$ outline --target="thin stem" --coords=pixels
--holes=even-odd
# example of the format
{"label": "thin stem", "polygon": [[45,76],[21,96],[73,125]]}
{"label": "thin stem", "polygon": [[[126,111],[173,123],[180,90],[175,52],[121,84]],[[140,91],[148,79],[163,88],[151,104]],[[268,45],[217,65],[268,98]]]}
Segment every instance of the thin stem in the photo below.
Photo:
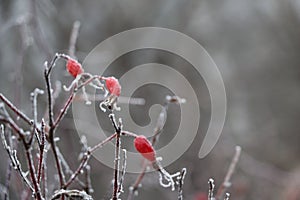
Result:
{"label": "thin stem", "polygon": [[64,176],[62,170],[61,164],[57,153],[56,145],[54,139],[55,138],[50,138],[50,142],[51,148],[53,152],[54,157],[57,169],[59,177],[60,185],[61,189],[64,185]]}
{"label": "thin stem", "polygon": [[116,137],[117,134],[115,132],[114,134],[104,140],[93,147],[89,150],[90,154],[94,153],[96,150],[102,147],[107,143],[112,140],[112,139]]}
{"label": "thin stem", "polygon": [[56,126],[58,126],[60,122],[63,118],[72,102],[75,95],[75,94],[73,89],[67,101],[64,106],[61,110],[58,116],[53,125],[53,127],[54,129],[58,127]]}
{"label": "thin stem", "polygon": [[28,125],[32,125],[32,120],[16,107],[1,93],[0,94],[0,98],[13,112],[17,114],[17,116],[24,120]]}
{"label": "thin stem", "polygon": [[73,26],[70,38],[69,45],[69,55],[74,58],[76,57],[75,54],[76,44],[77,40],[80,27],[80,23],[79,21],[75,21],[73,24]]}
{"label": "thin stem", "polygon": [[177,181],[178,187],[178,200],[183,200],[183,189],[184,181],[186,173],[186,168],[183,168],[181,172],[180,176],[178,176],[178,183]]}
{"label": "thin stem", "polygon": [[214,181],[211,177],[208,182],[209,188],[208,196],[208,200],[215,200],[214,195],[214,187],[215,189]]}
{"label": "thin stem", "polygon": [[[151,142],[153,147],[155,145],[158,139],[160,134],[162,131],[167,118],[167,114],[168,108],[170,103],[180,104],[185,103],[185,99],[181,98],[177,96],[166,96],[166,99],[164,103],[161,111],[157,120],[156,127],[155,127],[153,136]],[[135,182],[130,188],[128,199],[128,200],[132,200],[134,195],[133,195],[138,188],[146,172],[146,170],[148,165],[149,164],[144,161],[142,170]]]}
{"label": "thin stem", "polygon": [[32,15],[31,20],[31,25],[33,32],[32,30],[34,37],[35,41],[39,49],[44,52],[44,53],[47,57],[47,59],[51,59],[51,53],[52,55],[50,47],[47,43],[45,38],[40,28],[38,20],[39,18],[37,12],[36,6],[37,4],[36,0],[31,0],[30,3],[30,10]]}
{"label": "thin stem", "polygon": [[47,179],[47,155],[48,155],[47,153],[50,147],[50,145],[48,145],[44,148],[46,148],[46,151],[44,151],[44,156],[42,168],[42,179],[43,191],[44,198],[47,198],[48,196],[48,187],[47,182],[48,184]]}
{"label": "thin stem", "polygon": [[146,172],[146,170],[148,165],[144,159],[143,163],[143,167],[141,172],[137,178],[136,179],[133,185],[131,186],[129,190],[129,194],[127,200],[132,200],[134,196],[134,193],[137,191],[140,184]]}
{"label": "thin stem", "polygon": [[[91,75],[87,73],[84,74],[90,77],[82,83],[77,87],[77,91],[78,90],[89,84],[91,84],[94,80],[101,79],[102,79],[102,77],[98,75]],[[99,86],[99,87],[103,87],[101,86],[103,85]]]}
{"label": "thin stem", "polygon": [[[137,98],[129,97],[120,96],[119,98],[118,96],[118,103],[124,104],[135,105],[145,105],[145,99],[141,98]],[[91,101],[101,101],[105,100],[106,96],[100,94],[95,96],[96,95],[91,95],[87,94],[87,98]],[[74,101],[85,101],[85,99],[84,95],[76,95]]]}
{"label": "thin stem", "polygon": [[[67,162],[62,154],[58,148],[57,150],[58,156],[61,162],[63,169],[64,167],[65,173],[66,174],[72,175],[74,173],[70,168]],[[85,186],[83,182],[78,179],[78,177],[75,179],[80,186],[83,187]]]}
{"label": "thin stem", "polygon": [[113,195],[112,199],[115,200],[119,199],[118,198],[119,179],[119,165],[120,155],[119,157],[120,151],[120,134],[117,134],[116,136],[116,140],[115,155],[115,159],[114,163],[115,161],[114,168],[114,182]]}
{"label": "thin stem", "polygon": [[81,172],[86,165],[90,157],[89,151],[88,153],[86,153],[83,157],[79,166],[76,170],[71,176],[69,179],[62,188],[65,189],[70,185]]}
{"label": "thin stem", "polygon": [[230,198],[230,193],[226,193],[224,199],[225,200],[229,200]]}
{"label": "thin stem", "polygon": [[[47,61],[45,64],[45,68],[44,75],[46,83],[46,86],[48,98],[48,105],[49,125],[50,129],[49,130],[49,142],[51,146],[53,153],[59,177],[60,186],[63,187],[64,185],[64,176],[61,165],[58,155],[55,142],[54,139],[55,130],[57,125],[61,119],[59,116],[55,126],[54,121],[53,106],[53,97],[51,83],[50,77],[51,73],[51,71],[55,65],[57,60],[60,58],[69,59],[69,56],[62,54],[58,54],[57,52],[49,65],[48,65]],[[64,108],[63,111],[60,116],[62,117],[63,115],[66,111],[69,106],[68,107],[69,103],[67,100],[67,103]]]}
{"label": "thin stem", "polygon": [[43,199],[41,194],[39,186],[37,182],[37,180],[35,174],[35,169],[33,163],[31,149],[31,147],[25,147],[26,154],[28,165],[29,170],[31,178],[35,192],[34,196],[35,195],[37,199],[37,200],[41,200]]}
{"label": "thin stem", "polygon": [[118,194],[119,186],[119,163],[120,157],[121,143],[120,139],[122,126],[120,121],[119,125],[116,124],[115,118],[114,114],[110,114],[109,116],[115,129],[116,133],[116,139],[115,152],[114,169],[114,180],[113,191],[112,200],[118,200],[119,192]]}
{"label": "thin stem", "polygon": [[41,142],[39,137],[38,135],[38,132],[36,131],[37,123],[37,98],[38,94],[43,94],[44,92],[44,91],[37,88],[31,93],[32,106],[33,118],[32,130],[31,133],[32,131],[29,142],[31,145],[33,141],[33,137],[35,136],[38,142],[39,145],[39,147]]}
{"label": "thin stem", "polygon": [[134,138],[138,136],[137,134],[127,131],[122,131],[121,133],[122,135],[127,136],[134,137]]}
{"label": "thin stem", "polygon": [[38,183],[40,183],[42,175],[42,171],[44,162],[43,163],[44,157],[45,141],[45,123],[44,119],[42,119],[41,128],[41,138],[39,158],[38,173],[37,179]]}
{"label": "thin stem", "polygon": [[89,159],[91,154],[97,150],[99,148],[103,147],[103,146],[114,138],[116,137],[116,133],[112,135],[96,145],[92,148],[88,150],[87,151],[84,155],[80,163],[78,168],[76,170],[71,176],[68,181],[67,181],[63,187],[63,188],[67,188],[75,179],[80,173],[81,171],[86,165]]}
{"label": "thin stem", "polygon": [[127,153],[126,149],[122,149],[123,153],[123,160],[122,167],[121,176],[119,184],[118,193],[124,192],[123,191],[123,184],[125,176],[127,163]]}
{"label": "thin stem", "polygon": [[[4,192],[4,200],[9,200],[9,191],[11,178],[12,170],[13,166],[12,168],[12,163],[10,162],[10,158],[8,158],[6,176],[5,188],[6,188]],[[7,137],[8,139],[8,146],[11,146],[9,147],[14,148],[14,145],[13,140],[11,136],[11,129],[9,129]],[[4,128],[3,130],[3,135],[4,133]]]}
{"label": "thin stem", "polygon": [[45,70],[46,87],[47,88],[48,100],[48,113],[49,123],[50,129],[53,125],[53,113],[52,98],[51,83],[49,75],[46,74],[48,74],[48,70]]}
{"label": "thin stem", "polygon": [[221,200],[221,199],[224,194],[225,190],[227,190],[231,185],[231,178],[235,170],[237,164],[239,160],[241,152],[241,148],[240,146],[236,146],[235,149],[235,154],[231,162],[225,177],[223,182],[221,186],[219,188],[217,192],[216,199]]}
{"label": "thin stem", "polygon": [[91,168],[90,165],[86,165],[85,170],[85,190],[87,194],[89,194],[93,192],[93,190],[91,182],[90,172]]}
{"label": "thin stem", "polygon": [[69,199],[78,199],[89,200],[93,200],[91,196],[86,193],[87,192],[76,190],[69,190],[61,189],[57,191],[56,191],[54,195],[51,198],[51,200],[54,200],[59,198],[63,196],[66,196],[68,200]]}
{"label": "thin stem", "polygon": [[12,166],[10,162],[8,162],[7,167],[6,176],[5,187],[4,196],[4,200],[8,200],[9,198],[9,193],[10,185],[12,170]]}
{"label": "thin stem", "polygon": [[[25,139],[23,135],[21,133],[18,134],[22,135],[21,139],[25,148],[26,157],[27,159],[28,167],[33,185],[33,188],[30,183],[24,174],[24,173],[22,170],[19,162],[16,155],[16,151],[12,150],[11,147],[9,147],[5,139],[3,124],[1,127],[1,139],[4,146],[11,160],[12,164],[14,167],[19,173],[23,179],[24,181],[34,193],[34,194],[37,199],[38,200],[42,200],[42,198],[39,187],[37,183],[35,175],[35,171],[32,159],[31,148],[31,146],[27,144]],[[20,132],[21,132],[21,129],[15,124],[14,123],[15,129],[16,129]]]}
{"label": "thin stem", "polygon": [[[162,130],[165,122],[166,120],[166,112],[167,112],[170,101],[168,99],[164,104],[162,109],[159,115],[157,122],[151,142],[152,146],[154,146],[155,145]],[[131,200],[132,200],[134,196],[134,194],[138,189],[138,188],[142,181],[147,169],[148,164],[144,159],[143,163],[143,167],[141,172],[136,179],[134,183],[130,188],[128,198],[126,199]]]}

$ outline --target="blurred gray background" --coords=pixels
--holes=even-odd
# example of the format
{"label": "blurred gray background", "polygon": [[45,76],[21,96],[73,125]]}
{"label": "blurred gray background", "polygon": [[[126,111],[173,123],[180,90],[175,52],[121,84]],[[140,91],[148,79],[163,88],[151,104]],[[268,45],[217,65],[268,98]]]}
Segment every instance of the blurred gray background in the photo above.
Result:
{"label": "blurred gray background", "polygon": [[[243,148],[242,156],[232,180],[233,184],[230,190],[233,199],[286,199],[293,200],[300,199],[300,127],[299,123],[300,115],[300,1],[294,0],[173,0],[109,0],[70,1],[44,0],[36,1],[21,0],[17,1],[0,0],[0,91],[30,116],[30,93],[35,87],[44,88],[43,73],[43,62],[53,56],[55,52],[68,52],[69,40],[74,20],[79,20],[81,24],[77,45],[76,55],[80,62],[99,43],[110,36],[129,29],[148,26],[163,27],[179,31],[195,39],[206,49],[218,66],[223,78],[226,89],[228,101],[227,117],[222,135],[212,152],[205,158],[200,160],[197,156],[199,146],[210,117],[210,101],[206,86],[200,75],[196,75],[191,71],[183,71],[190,65],[177,56],[156,50],[142,50],[124,55],[113,63],[108,74],[113,74],[117,77],[137,64],[156,62],[170,65],[182,72],[192,82],[203,82],[203,87],[197,88],[202,118],[200,130],[194,143],[182,157],[166,169],[174,171],[186,166],[188,170],[184,187],[185,199],[203,200],[207,192],[207,182],[210,177],[214,177],[217,187],[221,184],[234,152],[234,146],[238,144]],[[59,145],[73,170],[78,164],[77,157],[81,149],[72,119],[72,112],[68,113],[57,136],[62,137]],[[132,117],[140,124],[148,124],[148,110],[151,104],[162,102],[168,90],[155,86],[140,88],[133,96],[146,99],[146,106],[132,106]],[[96,199],[109,199],[113,171],[92,158],[92,182],[95,191],[92,196]],[[154,172],[146,175],[137,199],[176,199],[176,193],[158,186],[158,176]],[[171,106],[164,132],[172,131],[177,128],[179,107]],[[69,83],[73,79],[64,71],[63,62],[59,64],[52,77],[65,83]],[[14,172],[11,190],[11,199],[19,199],[23,186]],[[7,164],[5,151],[0,147],[0,183],[4,184]],[[126,198],[129,185],[135,180],[136,174],[128,174],[125,179],[125,193],[121,196]],[[40,97],[39,118],[43,115],[46,102],[45,97]],[[56,111],[60,108],[66,97],[62,94],[55,106]],[[162,135],[158,146],[162,146],[172,138]],[[109,120],[104,120],[108,130],[112,130]],[[51,163],[52,156],[50,152],[48,162]],[[122,72],[118,66],[125,66]],[[99,112],[99,121],[103,118]],[[53,167],[49,166],[50,174]]]}

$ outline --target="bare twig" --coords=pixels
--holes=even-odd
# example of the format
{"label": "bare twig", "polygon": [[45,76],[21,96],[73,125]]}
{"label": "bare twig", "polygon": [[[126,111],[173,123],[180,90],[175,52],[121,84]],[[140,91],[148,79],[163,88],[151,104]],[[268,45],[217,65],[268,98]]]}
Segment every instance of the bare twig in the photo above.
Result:
{"label": "bare twig", "polygon": [[25,121],[28,125],[32,125],[32,120],[26,115],[12,104],[1,92],[0,94],[0,98],[15,114],[16,112],[16,115]]}
{"label": "bare twig", "polygon": [[[159,115],[159,116],[156,127],[154,130],[154,134],[151,141],[152,145],[153,146],[154,146],[158,138],[160,132],[161,132],[165,119],[166,115],[165,111],[166,112],[168,107],[168,103],[165,103],[161,112]],[[141,173],[139,175],[136,179],[136,180],[132,186],[130,187],[129,191],[128,200],[129,200],[133,199],[134,195],[134,194],[138,189],[139,185],[140,185],[143,178],[146,172],[146,171],[148,164],[146,160],[143,160],[143,165]]]}
{"label": "bare twig", "polygon": [[29,28],[28,26],[29,18],[25,16],[20,16],[16,21],[17,27],[19,31],[20,37],[20,44],[18,49],[17,47],[17,53],[15,57],[15,63],[16,61],[14,72],[14,103],[18,106],[20,106],[22,93],[21,87],[22,88],[23,79],[22,66],[23,68],[24,59],[26,51],[28,48],[32,43],[32,38],[30,34]]}
{"label": "bare twig", "polygon": [[33,116],[33,122],[36,123],[37,123],[37,97],[40,93],[41,95],[44,94],[44,91],[38,88],[34,88],[36,89],[31,93],[32,104]]}
{"label": "bare twig", "polygon": [[[10,125],[13,130],[17,133],[17,135],[23,142],[24,143],[26,144],[25,138],[25,134],[23,130],[23,129],[20,128],[9,116],[5,117],[2,117],[0,114],[0,121],[1,121]],[[0,106],[1,108],[1,103]]]}
{"label": "bare twig", "polygon": [[39,18],[37,12],[36,6],[37,4],[36,0],[31,0],[30,3],[31,15],[32,13],[31,20],[31,24],[33,32],[34,39],[36,42],[38,48],[42,51],[43,51],[47,58],[47,60],[51,58],[52,53],[49,45],[48,45],[40,28],[38,20]]}
{"label": "bare twig", "polygon": [[186,168],[183,168],[181,171],[181,172],[180,176],[177,177],[178,181],[177,179],[178,191],[178,200],[183,200],[183,190],[184,180],[186,173]]}
{"label": "bare twig", "polygon": [[215,200],[214,195],[214,187],[215,189],[214,181],[211,177],[208,182],[209,188],[208,196],[208,200]]}
{"label": "bare twig", "polygon": [[[84,169],[85,175],[85,184],[84,189],[88,195],[89,194],[90,194],[94,192],[93,188],[92,187],[90,173],[91,168],[90,165],[87,164]],[[81,158],[83,154],[83,152],[87,152],[89,149],[87,142],[87,140],[85,136],[84,135],[80,138],[80,142],[82,145],[82,153],[79,154],[79,158]]]}
{"label": "bare twig", "polygon": [[76,42],[77,40],[80,27],[80,23],[79,21],[75,21],[73,24],[73,26],[70,38],[69,45],[69,55],[74,58],[76,58],[75,53],[76,46]]}
{"label": "bare twig", "polygon": [[53,125],[54,128],[58,128],[56,127],[58,126],[60,122],[63,118],[72,102],[75,95],[74,90],[72,90],[70,95],[67,101],[64,106],[61,110],[58,116]]}
{"label": "bare twig", "polygon": [[120,180],[119,182],[119,186],[118,193],[124,192],[123,189],[123,184],[125,176],[126,171],[127,159],[127,153],[126,149],[122,149],[123,153],[123,159],[122,168]]}
{"label": "bare twig", "polygon": [[34,196],[36,196],[37,200],[42,200],[43,198],[41,194],[39,185],[37,181],[37,178],[35,172],[35,168],[33,163],[31,149],[32,149],[31,146],[25,146],[26,158],[27,158],[28,166],[30,174],[34,189]]}
{"label": "bare twig", "polygon": [[240,146],[236,146],[235,149],[235,154],[231,162],[225,177],[223,182],[221,186],[219,188],[217,192],[216,199],[221,200],[222,196],[223,196],[225,191],[231,186],[231,178],[235,170],[237,163],[238,163],[241,152],[241,148]]}
{"label": "bare twig", "polygon": [[4,131],[4,127],[5,126],[1,125],[1,140],[4,147],[7,152],[8,155],[11,161],[12,166],[20,175],[25,184],[29,187],[32,192],[34,192],[34,189],[30,182],[27,178],[27,173],[25,172],[23,172],[21,165],[17,157],[16,151],[11,148],[7,143],[5,137]]}
{"label": "bare twig", "polygon": [[[139,105],[145,105],[145,99],[141,98],[137,98],[121,96],[119,97],[118,98],[118,103],[122,104]],[[95,96],[96,95],[91,95],[87,94],[87,98],[91,101],[101,101],[105,100],[106,96],[100,94]],[[74,99],[74,101],[85,101],[86,96],[85,98],[83,95],[79,95],[78,93]]]}
{"label": "bare twig", "polygon": [[49,65],[47,64],[49,63],[45,62],[45,68],[44,75],[46,83],[46,86],[48,98],[48,106],[49,124],[49,128],[50,126],[49,133],[49,142],[51,146],[53,153],[57,169],[59,178],[60,186],[63,187],[64,185],[64,177],[60,161],[58,157],[56,146],[56,144],[54,140],[55,128],[54,123],[53,104],[53,99],[51,83],[50,76],[52,68],[55,66],[57,59],[64,56],[63,54],[56,54],[52,60]]}
{"label": "bare twig", "polygon": [[[52,96],[52,103],[54,107],[55,103],[55,102],[62,90],[62,86],[61,82],[57,80],[56,82],[55,80],[55,84]],[[44,119],[48,119],[47,114],[48,116],[49,110],[48,111],[49,107],[48,106],[45,110],[43,117],[44,115]]]}
{"label": "bare twig", "polygon": [[122,130],[121,134],[125,136],[133,137],[134,138],[138,136],[137,134],[127,131],[124,131]]}
{"label": "bare twig", "polygon": [[225,200],[229,200],[230,198],[230,194],[228,193],[226,193],[224,199]]}
{"label": "bare twig", "polygon": [[116,137],[116,133],[112,135],[96,145],[92,148],[87,151],[83,156],[83,158],[82,158],[79,166],[76,170],[71,176],[64,186],[63,187],[63,188],[67,188],[75,179],[80,173],[82,169],[86,166],[91,154],[99,148],[103,147],[103,146],[114,138]]}
{"label": "bare twig", "polygon": [[72,91],[70,96],[60,113],[56,121],[54,121],[53,106],[53,97],[51,83],[50,77],[51,73],[51,71],[55,65],[57,60],[60,58],[69,59],[70,57],[64,54],[62,54],[56,53],[54,57],[50,63],[45,62],[45,68],[44,75],[46,83],[46,87],[48,96],[48,105],[49,125],[50,129],[49,130],[49,142],[51,146],[55,160],[56,165],[59,177],[59,180],[61,188],[63,187],[65,182],[63,173],[60,161],[58,156],[56,144],[54,140],[55,131],[60,121],[66,112],[70,105],[72,101],[74,93]]}
{"label": "bare twig", "polygon": [[33,117],[32,132],[30,140],[29,144],[30,143],[32,143],[34,134],[37,140],[39,145],[41,145],[41,143],[40,139],[38,135],[38,132],[36,131],[37,123],[37,98],[38,94],[44,94],[44,91],[37,88],[31,93],[32,107]]}
{"label": "bare twig", "polygon": [[88,151],[90,154],[94,153],[96,150],[102,147],[108,142],[112,140],[112,139],[116,137],[116,133],[114,133],[114,134],[104,140],[93,147]]}
{"label": "bare twig", "polygon": [[[74,173],[69,166],[63,155],[60,151],[61,150],[57,149],[58,156],[64,169],[65,169],[65,174],[69,174],[70,175],[74,174]],[[78,179],[78,177],[75,178],[75,179],[79,185],[83,187],[85,186],[83,182]]]}
{"label": "bare twig", "polygon": [[133,199],[135,194],[136,194],[139,187],[143,178],[145,175],[148,164],[145,160],[143,163],[142,171],[141,172],[135,181],[133,185],[129,187],[129,194],[127,200],[131,200]]}
{"label": "bare twig", "polygon": [[122,124],[120,120],[119,123],[119,124],[116,123],[114,114],[110,114],[109,117],[111,120],[116,132],[116,139],[115,152],[114,169],[114,182],[113,191],[112,200],[118,200],[119,193],[118,192],[120,186],[119,183],[119,164],[120,156],[121,142],[120,138],[122,129]]}
{"label": "bare twig", "polygon": [[60,190],[55,192],[55,193],[51,198],[51,200],[54,200],[60,198],[62,196],[66,196],[70,199],[76,199],[89,200],[93,200],[93,198],[84,191],[74,190],[68,190],[62,189]]}
{"label": "bare twig", "polygon": [[86,153],[83,157],[79,166],[76,170],[71,176],[69,179],[62,188],[67,188],[77,177],[81,172],[83,169],[87,164],[90,157],[90,154],[88,153]]}
{"label": "bare twig", "polygon": [[[181,98],[177,96],[166,96],[166,100],[163,105],[162,109],[157,120],[157,122],[151,142],[153,147],[155,145],[159,137],[159,135],[162,131],[167,117],[167,111],[170,103],[174,103],[178,104],[185,103],[185,99]],[[144,159],[142,170],[141,172],[132,186],[130,186],[129,190],[129,194],[127,200],[132,200],[134,196],[134,194],[138,189],[138,188],[142,181],[147,169],[148,164]]]}
{"label": "bare twig", "polygon": [[92,187],[90,173],[91,168],[90,165],[86,165],[85,170],[85,181],[86,179],[85,186],[85,190],[87,194],[90,194],[94,192],[93,188]]}
{"label": "bare twig", "polygon": [[43,187],[43,191],[42,191],[45,199],[46,198],[48,197],[48,190],[47,177],[48,179],[47,174],[47,155],[48,155],[47,153],[50,148],[50,145],[49,144],[45,146],[44,152],[44,156],[42,168],[42,177],[41,177]]}
{"label": "bare twig", "polygon": [[42,176],[42,171],[44,162],[44,158],[45,142],[45,123],[44,119],[42,119],[41,126],[41,140],[39,150],[40,148],[39,157],[38,174],[37,178],[38,182],[39,183],[40,183]]}
{"label": "bare twig", "polygon": [[[34,194],[38,200],[39,200],[43,199],[40,193],[39,185],[37,183],[35,175],[35,171],[32,159],[31,148],[31,144],[26,142],[25,134],[23,130],[13,121],[5,109],[4,105],[0,105],[1,111],[2,116],[0,114],[0,121],[6,122],[7,123],[15,130],[22,142],[25,149],[26,157],[30,174],[33,185],[34,186],[30,186],[33,187]],[[25,178],[24,174],[21,169],[20,164],[17,158],[15,150],[11,150],[9,146],[7,144],[4,135],[4,130],[3,131],[2,140],[5,148],[9,154],[10,157],[13,165],[19,172],[21,176],[26,183],[28,183]]]}
{"label": "bare twig", "polygon": [[[10,158],[8,158],[7,167],[6,175],[5,190],[3,191],[4,199],[5,200],[9,200],[9,191],[11,178],[12,170],[12,166]],[[9,145],[12,150],[14,147],[14,141],[15,137],[12,137],[11,131],[10,127],[8,131],[7,130],[8,145],[8,147]]]}

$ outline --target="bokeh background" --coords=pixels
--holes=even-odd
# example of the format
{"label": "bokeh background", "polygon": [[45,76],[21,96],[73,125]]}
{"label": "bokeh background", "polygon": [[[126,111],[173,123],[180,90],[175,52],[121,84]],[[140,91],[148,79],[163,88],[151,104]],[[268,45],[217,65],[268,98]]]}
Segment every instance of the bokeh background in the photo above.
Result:
{"label": "bokeh background", "polygon": [[[27,0],[0,0],[0,92],[13,101],[18,107],[29,115],[31,114],[30,93],[36,87],[43,89],[45,84],[43,80],[43,62],[51,58],[55,52],[68,52],[70,35],[74,21],[79,20],[81,24],[76,50],[76,55],[80,61],[99,43],[110,36],[129,29],[148,26],[163,27],[176,30],[188,35],[198,41],[209,53],[217,65],[223,78],[226,89],[228,104],[227,118],[221,137],[212,152],[203,159],[198,159],[197,154],[210,118],[210,99],[206,86],[200,75],[195,74],[190,65],[178,56],[157,50],[141,50],[124,55],[114,62],[107,72],[118,77],[124,72],[139,64],[154,62],[165,64],[173,67],[185,75],[197,91],[201,112],[201,119],[199,132],[193,144],[183,156],[167,168],[171,173],[185,166],[188,170],[184,187],[185,199],[202,200],[207,192],[207,182],[210,177],[214,178],[217,187],[221,184],[233,155],[235,145],[240,145],[243,149],[240,161],[232,180],[232,186],[229,190],[233,199],[286,199],[293,200],[300,199],[300,103],[300,27],[300,1],[294,0],[184,0],[167,0],[161,1],[151,0],[113,0],[105,1],[91,0],[87,1]],[[81,147],[72,119],[72,113],[70,110],[57,134],[60,138],[59,146],[71,168],[75,169],[78,164],[78,157]],[[146,106],[131,105],[132,117],[138,124],[145,125],[149,123],[149,109],[153,103],[163,103],[165,95],[171,93],[165,88],[155,85],[141,87],[134,93],[134,97],[145,98]],[[110,199],[113,170],[92,159],[90,163],[95,199]],[[177,199],[177,193],[159,186],[157,173],[149,173],[145,177],[137,199]],[[180,117],[180,109],[175,105],[171,105],[164,131],[158,144],[158,148],[168,143],[172,138],[172,133],[176,131]],[[13,172],[11,192],[11,199],[21,199],[23,185],[17,175]],[[64,84],[70,83],[72,79],[66,72],[61,61],[53,73],[53,80],[59,80]],[[4,187],[7,164],[7,155],[3,148],[0,148],[0,187]],[[135,180],[136,174],[127,174],[125,180],[125,193],[120,197],[126,199],[128,188]],[[108,133],[113,131],[109,121],[99,111],[99,119]],[[52,190],[57,184],[53,176],[55,167],[51,165],[52,156],[50,152],[49,156],[49,178],[53,179]],[[46,100],[43,95],[39,100],[39,120],[44,114]],[[66,94],[62,92],[54,107],[58,111],[66,98]]]}

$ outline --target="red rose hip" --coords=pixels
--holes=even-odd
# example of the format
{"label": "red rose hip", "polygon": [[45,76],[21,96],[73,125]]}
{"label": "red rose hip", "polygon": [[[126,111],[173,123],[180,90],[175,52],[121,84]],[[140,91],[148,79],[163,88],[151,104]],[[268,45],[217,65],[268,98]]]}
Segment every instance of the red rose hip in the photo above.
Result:
{"label": "red rose hip", "polygon": [[73,59],[68,59],[66,66],[67,70],[72,76],[76,78],[76,76],[82,73],[83,73],[84,70],[83,69],[80,63],[77,61]]}
{"label": "red rose hip", "polygon": [[146,137],[142,135],[138,136],[134,139],[134,145],[137,151],[146,159],[152,162],[156,160],[155,150],[154,149],[152,145]]}
{"label": "red rose hip", "polygon": [[121,90],[121,86],[118,80],[119,79],[117,79],[114,77],[108,77],[104,78],[107,90],[108,90],[110,94],[112,94],[116,96],[120,96]]}

